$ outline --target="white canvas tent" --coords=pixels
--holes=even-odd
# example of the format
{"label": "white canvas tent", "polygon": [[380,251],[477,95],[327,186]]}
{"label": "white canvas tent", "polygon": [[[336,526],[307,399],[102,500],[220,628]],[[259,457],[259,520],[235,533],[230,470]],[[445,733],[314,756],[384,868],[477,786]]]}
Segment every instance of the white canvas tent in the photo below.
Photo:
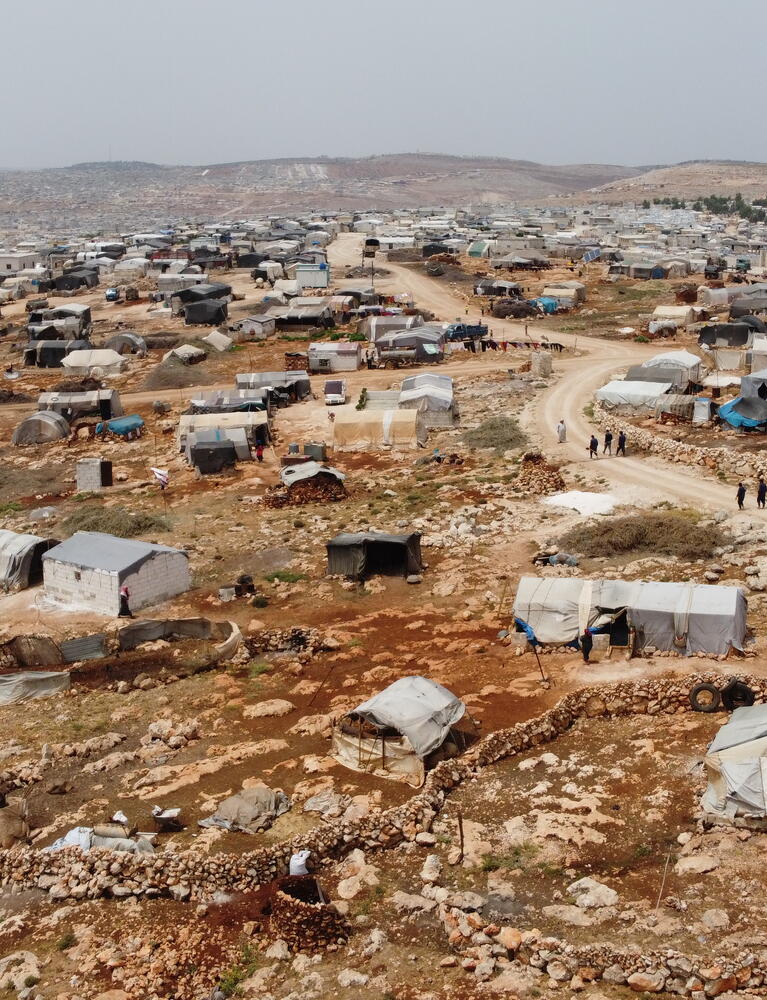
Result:
{"label": "white canvas tent", "polygon": [[670,391],[672,387],[671,383],[617,380],[613,380],[595,392],[595,398],[607,408],[621,407],[644,408],[654,409],[657,398]]}
{"label": "white canvas tent", "polygon": [[101,374],[106,375],[116,374],[122,371],[125,365],[125,359],[115,351],[110,349],[94,349],[92,350],[78,350],[72,351],[62,359],[61,365],[72,374],[95,375]]}
{"label": "white canvas tent", "polygon": [[736,709],[727,723],[720,728],[709,748],[704,761],[707,773],[708,785],[701,802],[704,812],[729,819],[739,817],[763,818],[767,816],[767,705],[761,704]]}
{"label": "white canvas tent", "polygon": [[627,625],[635,631],[635,649],[651,648],[689,655],[698,652],[721,656],[733,649],[742,650],[747,630],[747,603],[741,588],[669,582],[656,582],[526,577],[520,580],[513,611],[514,617],[529,626],[538,642],[545,644],[570,644],[588,627],[610,629],[610,625],[624,613]]}
{"label": "white canvas tent", "polygon": [[17,533],[13,531],[0,529],[0,589],[8,590],[15,589],[23,589],[42,580],[42,554],[58,543],[54,540],[47,540],[31,534]]}
{"label": "white canvas tent", "polygon": [[644,363],[643,368],[678,368],[684,371],[691,381],[697,381],[701,366],[701,358],[690,352],[683,350],[665,352],[655,356]]}
{"label": "white canvas tent", "polygon": [[389,446],[404,449],[412,449],[424,444],[426,440],[426,433],[420,412],[416,410],[365,410],[359,411],[353,410],[338,413],[333,425],[333,446],[336,451],[350,450],[350,451]]}
{"label": "white canvas tent", "polygon": [[404,781],[417,787],[422,784],[425,776],[425,760],[446,742],[454,725],[465,715],[465,704],[447,689],[429,678],[410,676],[399,679],[348,714],[334,727],[332,756],[346,767]]}

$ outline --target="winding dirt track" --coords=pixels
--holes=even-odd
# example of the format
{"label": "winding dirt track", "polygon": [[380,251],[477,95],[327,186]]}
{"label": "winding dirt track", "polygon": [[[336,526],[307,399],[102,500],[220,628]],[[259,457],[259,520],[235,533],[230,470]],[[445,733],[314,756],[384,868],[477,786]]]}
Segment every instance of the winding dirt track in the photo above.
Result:
{"label": "winding dirt track", "polygon": [[[555,372],[560,375],[551,387],[539,396],[526,414],[525,426],[554,459],[573,465],[598,466],[599,475],[607,481],[606,490],[622,488],[621,493],[634,489],[651,492],[660,498],[699,509],[737,511],[733,486],[719,482],[702,470],[665,462],[653,456],[631,457],[630,429],[627,458],[601,458],[596,462],[588,458],[587,445],[593,426],[583,411],[592,400],[594,390],[608,381],[611,375],[643,361],[659,351],[657,346],[604,340],[577,335],[577,356],[554,357]],[[444,321],[465,316],[466,301],[447,285],[394,263],[387,262],[381,266],[392,273],[390,277],[376,280],[376,287],[411,291],[419,304],[432,311]],[[360,263],[361,236],[343,233],[330,247],[330,261],[337,266],[348,266]],[[522,338],[524,324],[493,319],[492,328]],[[480,363],[489,370],[507,368],[505,355],[487,354]],[[753,518],[767,522],[767,512],[757,510],[753,488],[746,499],[748,512]],[[558,445],[554,429],[560,418],[564,418],[568,429],[568,444]],[[574,336],[562,334],[556,338],[568,346],[574,346]],[[440,371],[450,372],[449,365]]]}

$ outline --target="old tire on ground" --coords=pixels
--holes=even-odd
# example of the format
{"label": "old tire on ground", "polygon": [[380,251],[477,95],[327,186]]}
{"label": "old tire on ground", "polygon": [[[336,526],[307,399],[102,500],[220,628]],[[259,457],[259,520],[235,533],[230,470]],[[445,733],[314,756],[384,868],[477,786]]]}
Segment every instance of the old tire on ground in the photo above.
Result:
{"label": "old tire on ground", "polygon": [[731,711],[739,707],[754,705],[755,697],[755,692],[745,683],[734,677],[721,691],[721,698],[725,709]]}
{"label": "old tire on ground", "polygon": [[714,684],[706,683],[698,683],[691,689],[689,697],[690,703],[694,711],[709,713],[716,712],[719,708],[722,700],[720,691]]}

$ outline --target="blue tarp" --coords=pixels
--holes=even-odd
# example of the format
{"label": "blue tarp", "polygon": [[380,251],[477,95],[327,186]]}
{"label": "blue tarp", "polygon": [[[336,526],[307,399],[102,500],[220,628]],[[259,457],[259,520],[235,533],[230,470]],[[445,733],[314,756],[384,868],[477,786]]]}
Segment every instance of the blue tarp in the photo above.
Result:
{"label": "blue tarp", "polygon": [[556,312],[558,305],[558,303],[556,299],[547,296],[543,296],[532,300],[533,304],[541,307],[546,314],[551,314]]}
{"label": "blue tarp", "polygon": [[116,418],[103,422],[99,422],[96,427],[96,434],[104,433],[106,430],[121,436],[126,436],[130,433],[140,430],[144,425],[143,419],[136,414]]}
{"label": "blue tarp", "polygon": [[737,411],[736,407],[738,403],[742,402],[742,396],[720,406],[718,412],[721,419],[727,422],[730,426],[752,428],[762,426],[767,423],[767,419],[763,420],[758,420],[746,417]]}

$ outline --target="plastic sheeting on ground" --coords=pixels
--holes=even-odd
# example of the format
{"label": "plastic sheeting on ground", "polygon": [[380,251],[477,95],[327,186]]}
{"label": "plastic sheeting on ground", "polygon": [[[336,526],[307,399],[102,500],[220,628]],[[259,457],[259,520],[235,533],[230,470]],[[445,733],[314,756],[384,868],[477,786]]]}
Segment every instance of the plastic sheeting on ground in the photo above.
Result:
{"label": "plastic sheeting on ground", "polygon": [[767,705],[760,704],[736,709],[727,723],[720,728],[708,749],[704,762],[706,767],[708,784],[701,803],[704,811],[732,819],[736,816],[763,817],[767,814],[767,800],[764,793],[767,783]]}
{"label": "plastic sheeting on ground", "polygon": [[222,801],[213,815],[197,822],[200,827],[216,827],[232,832],[240,832],[251,834],[265,831],[271,827],[276,818],[290,810],[292,803],[281,789],[274,790],[262,785],[243,789],[238,793]]}
{"label": "plastic sheeting on ground", "polygon": [[49,697],[69,689],[70,685],[70,675],[68,671],[24,671],[0,676],[0,705],[16,704],[23,701]]}

